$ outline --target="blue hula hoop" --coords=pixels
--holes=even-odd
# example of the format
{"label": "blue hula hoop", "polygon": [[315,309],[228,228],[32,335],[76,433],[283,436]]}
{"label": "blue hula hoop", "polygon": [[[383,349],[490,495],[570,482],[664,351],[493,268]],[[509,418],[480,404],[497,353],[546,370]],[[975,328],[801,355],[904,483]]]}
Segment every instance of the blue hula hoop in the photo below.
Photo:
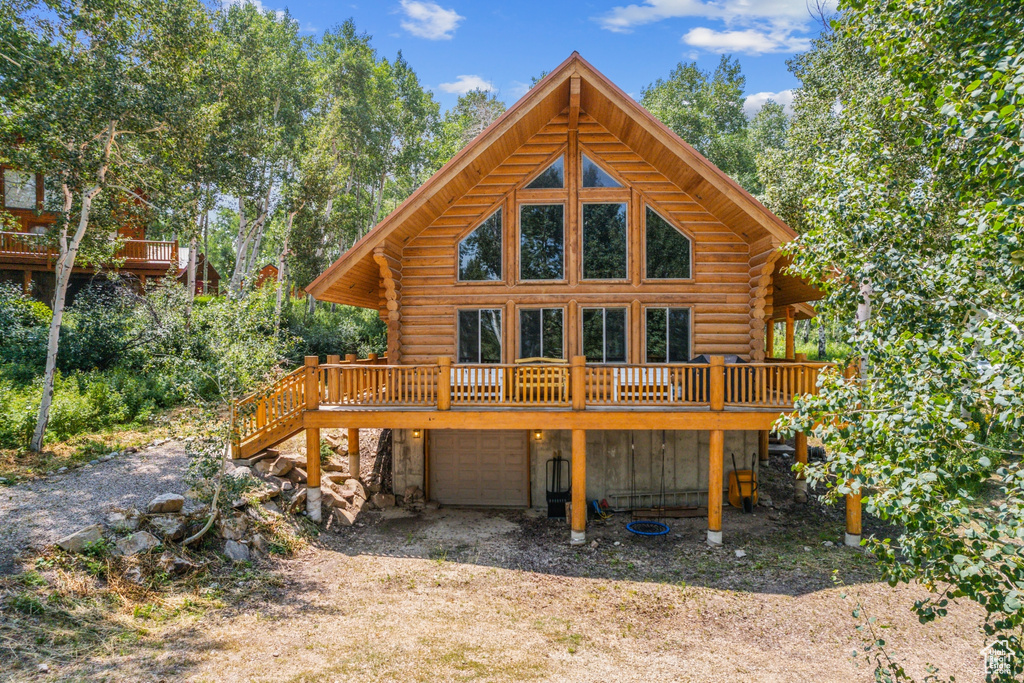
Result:
{"label": "blue hula hoop", "polygon": [[[659,536],[668,534],[670,530],[669,525],[659,522],[646,520],[630,521],[626,526],[627,530],[635,534],[643,536]],[[649,530],[645,530],[641,527],[647,527]]]}

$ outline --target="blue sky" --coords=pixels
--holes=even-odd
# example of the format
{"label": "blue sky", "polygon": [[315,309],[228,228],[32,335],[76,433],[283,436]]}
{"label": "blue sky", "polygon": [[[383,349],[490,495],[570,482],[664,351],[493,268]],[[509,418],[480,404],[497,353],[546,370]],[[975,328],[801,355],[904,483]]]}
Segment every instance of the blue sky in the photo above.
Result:
{"label": "blue sky", "polygon": [[514,2],[471,2],[464,0],[395,0],[340,2],[325,0],[251,0],[270,10],[287,9],[307,33],[320,33],[351,16],[359,30],[372,34],[374,47],[385,57],[400,51],[445,108],[451,107],[460,93],[474,86],[492,90],[510,105],[524,93],[532,77],[555,67],[575,50],[628,93],[638,98],[643,87],[657,78],[666,76],[679,61],[696,61],[704,70],[713,70],[723,53],[739,58],[747,81],[748,106],[751,111],[769,96],[787,105],[791,89],[799,84],[784,65],[789,57],[806,49],[822,27],[810,16],[807,0],[662,0],[569,2],[529,0]]}

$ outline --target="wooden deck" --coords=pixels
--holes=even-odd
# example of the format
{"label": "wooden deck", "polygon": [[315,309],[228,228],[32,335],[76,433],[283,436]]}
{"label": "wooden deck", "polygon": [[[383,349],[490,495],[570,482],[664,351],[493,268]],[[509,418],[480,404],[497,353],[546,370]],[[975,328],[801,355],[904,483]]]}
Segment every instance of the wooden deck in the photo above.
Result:
{"label": "wooden deck", "polygon": [[588,365],[579,356],[570,363],[535,365],[458,365],[443,357],[434,365],[387,365],[385,359],[348,360],[343,363],[334,356],[327,365],[308,358],[307,365],[282,378],[266,393],[250,396],[237,403],[233,417],[239,456],[246,457],[288,438],[304,428],[449,428],[482,429],[534,428],[539,429],[619,429],[766,430],[802,394],[815,393],[818,376],[830,364],[805,362],[725,364],[721,357],[712,357],[709,363],[646,365]]}
{"label": "wooden deck", "polygon": [[[124,268],[144,270],[162,273],[171,267],[178,268],[178,243],[173,241],[135,240],[130,239],[124,242],[115,255],[115,260],[122,263]],[[55,248],[47,243],[45,236],[31,233],[11,232],[0,232],[0,264],[14,264],[52,268],[59,254]]]}

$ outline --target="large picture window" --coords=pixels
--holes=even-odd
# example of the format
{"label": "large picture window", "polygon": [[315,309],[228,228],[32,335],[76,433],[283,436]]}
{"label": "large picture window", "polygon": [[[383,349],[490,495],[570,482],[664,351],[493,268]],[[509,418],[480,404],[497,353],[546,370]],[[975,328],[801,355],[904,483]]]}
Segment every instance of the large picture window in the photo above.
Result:
{"label": "large picture window", "polygon": [[627,205],[623,203],[588,203],[583,205],[583,279],[627,279]]}
{"label": "large picture window", "polygon": [[595,363],[625,363],[627,341],[626,308],[583,308],[582,313],[583,350],[587,361]]}
{"label": "large picture window", "polygon": [[690,357],[690,308],[661,308],[646,308],[646,363],[680,363],[688,361]]}
{"label": "large picture window", "polygon": [[691,240],[651,208],[646,206],[645,222],[646,226],[646,279],[689,279],[691,275]]}
{"label": "large picture window", "polygon": [[563,358],[564,331],[563,326],[563,308],[546,308],[544,309],[521,309],[519,313],[520,323],[520,358]]}
{"label": "large picture window", "polygon": [[36,174],[9,169],[4,169],[4,203],[7,208],[26,209],[36,209]]}
{"label": "large picture window", "polygon": [[520,206],[520,279],[525,280],[564,280],[564,208],[562,204],[530,204]]}
{"label": "large picture window", "polygon": [[470,364],[501,362],[502,316],[502,309],[480,309],[476,310],[461,310],[458,314],[458,362]]}
{"label": "large picture window", "polygon": [[486,219],[474,230],[459,242],[459,281],[494,281],[502,279],[502,210],[498,209]]}

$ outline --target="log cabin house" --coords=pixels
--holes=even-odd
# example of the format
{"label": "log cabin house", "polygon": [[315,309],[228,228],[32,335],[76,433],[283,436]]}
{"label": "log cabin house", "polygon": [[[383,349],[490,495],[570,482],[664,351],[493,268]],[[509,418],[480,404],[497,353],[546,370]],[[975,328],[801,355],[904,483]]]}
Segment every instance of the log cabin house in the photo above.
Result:
{"label": "log cabin house", "polygon": [[[23,294],[47,302],[52,302],[55,286],[55,266],[59,253],[46,239],[46,234],[57,221],[57,216],[44,208],[44,179],[42,174],[27,172],[0,164],[0,194],[5,222],[0,227],[0,282],[9,282],[21,287]],[[142,291],[148,280],[177,275],[180,267],[179,257],[188,255],[180,252],[177,241],[146,239],[146,226],[129,221],[120,225],[117,231],[118,237],[125,240],[116,256],[117,264],[106,264],[98,269],[95,265],[75,267],[68,288],[68,301],[73,300],[75,293],[101,270],[118,272],[134,281]],[[201,267],[197,272],[197,292],[202,290]],[[219,275],[209,281],[216,287]]]}
{"label": "log cabin house", "polygon": [[[548,464],[559,453],[571,463],[571,542],[584,543],[588,501],[606,499],[612,507],[707,506],[709,543],[722,541],[723,494],[734,457],[744,470],[767,458],[768,429],[800,392],[813,392],[825,363],[811,363],[794,355],[793,320],[811,315],[817,292],[783,271],[787,260],[777,249],[797,235],[788,226],[575,53],[540,82],[306,288],[318,300],[376,309],[387,324],[387,358],[313,357],[269,392],[242,401],[235,409],[236,457],[248,457],[305,429],[309,469],[308,514],[319,520],[319,429],[348,427],[351,454],[360,428],[393,428],[393,486],[396,493],[419,485],[429,498],[448,505],[544,507]],[[776,320],[786,320],[786,358],[766,358],[766,335],[770,349]],[[859,542],[859,500],[850,499],[847,542]],[[795,457],[806,462],[806,437],[799,435]],[[797,478],[796,496],[805,496],[805,483]]]}

